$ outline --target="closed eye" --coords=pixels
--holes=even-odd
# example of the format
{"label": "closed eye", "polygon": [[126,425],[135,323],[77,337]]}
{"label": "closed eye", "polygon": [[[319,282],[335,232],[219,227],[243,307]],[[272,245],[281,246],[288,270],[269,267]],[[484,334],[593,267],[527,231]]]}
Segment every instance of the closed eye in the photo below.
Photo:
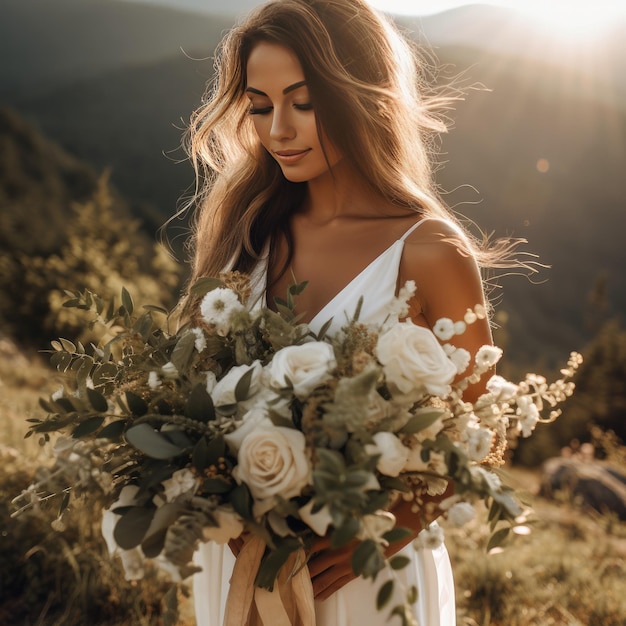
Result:
{"label": "closed eye", "polygon": [[270,106],[266,107],[257,107],[251,106],[248,111],[250,115],[261,115],[266,114],[272,111],[273,107]]}

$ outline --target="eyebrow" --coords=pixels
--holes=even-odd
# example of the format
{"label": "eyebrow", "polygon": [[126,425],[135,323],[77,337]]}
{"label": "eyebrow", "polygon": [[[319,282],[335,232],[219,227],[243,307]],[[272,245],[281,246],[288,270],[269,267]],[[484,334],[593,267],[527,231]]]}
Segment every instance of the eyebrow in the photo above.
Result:
{"label": "eyebrow", "polygon": [[[304,80],[295,83],[289,86],[282,90],[283,95],[285,95],[307,84],[308,83]],[[250,92],[258,95],[267,97],[266,93],[260,90],[256,89],[252,87],[247,87],[246,92]]]}

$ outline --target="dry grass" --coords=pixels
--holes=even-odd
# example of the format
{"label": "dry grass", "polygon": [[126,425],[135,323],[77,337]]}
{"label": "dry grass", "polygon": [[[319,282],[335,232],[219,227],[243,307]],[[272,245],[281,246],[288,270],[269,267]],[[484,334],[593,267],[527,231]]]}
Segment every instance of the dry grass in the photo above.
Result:
{"label": "dry grass", "polygon": [[[55,389],[61,382],[39,358],[26,359],[8,342],[0,340],[0,426],[3,437],[0,450],[0,623],[7,626],[74,626],[81,623],[96,626],[150,626],[162,624],[161,600],[168,586],[154,573],[138,584],[125,583],[119,562],[109,560],[99,529],[99,511],[75,510],[64,533],[54,532],[50,526],[55,510],[11,520],[9,501],[31,482],[36,466],[48,463],[46,448],[41,448],[35,439],[23,440],[26,418],[38,413],[38,397]],[[479,520],[469,532],[445,529],[456,578],[459,626],[616,626],[626,624],[626,525],[613,519],[593,516],[564,503],[550,503],[533,497],[538,474],[515,469],[512,475],[519,488],[526,490],[537,514],[532,535],[514,538],[512,545],[499,554],[486,555],[484,549],[489,534]],[[180,626],[194,626],[191,600],[179,594],[181,613]]]}

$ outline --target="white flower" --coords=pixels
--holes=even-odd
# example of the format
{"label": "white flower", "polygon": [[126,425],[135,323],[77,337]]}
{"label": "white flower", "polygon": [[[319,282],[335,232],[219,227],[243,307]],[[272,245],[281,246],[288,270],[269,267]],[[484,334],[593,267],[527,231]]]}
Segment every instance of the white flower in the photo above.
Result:
{"label": "white flower", "polygon": [[191,329],[191,331],[195,336],[194,346],[199,354],[206,349],[206,338],[201,328],[196,327]]}
{"label": "white flower", "polygon": [[476,512],[473,506],[466,502],[457,502],[450,507],[447,513],[448,519],[453,526],[462,527],[474,519]]}
{"label": "white flower", "polygon": [[161,371],[162,375],[166,378],[173,379],[178,377],[178,371],[175,365],[170,361],[161,367]]}
{"label": "white flower", "polygon": [[[259,360],[255,360],[252,364],[236,366],[232,367],[228,373],[222,379],[218,381],[211,393],[212,398],[215,406],[231,405],[236,403],[235,392],[235,388],[240,380],[248,371],[253,370],[248,393],[248,399],[259,391],[261,381],[261,376],[263,372],[262,366]],[[242,402],[243,407],[248,406]]]}
{"label": "white flower", "polygon": [[467,328],[467,324],[463,321],[458,321],[454,323],[454,331],[456,335],[460,335],[464,333],[465,332]]}
{"label": "white flower", "polygon": [[444,538],[444,534],[442,528],[434,522],[421,531],[413,542],[413,545],[416,550],[434,550],[438,548],[442,545]]}
{"label": "white flower", "polygon": [[206,294],[202,300],[200,306],[200,310],[202,317],[207,324],[215,326],[217,333],[221,336],[227,335],[230,329],[230,318],[235,313],[245,310],[245,308],[240,302],[236,293],[230,289],[224,288],[216,288]]}
{"label": "white flower", "polygon": [[163,481],[162,484],[164,488],[164,495],[167,502],[171,502],[181,494],[189,492],[195,493],[196,490],[199,484],[199,479],[193,472],[186,468],[184,468],[174,472],[170,478]]}
{"label": "white flower", "polygon": [[458,348],[450,344],[445,344],[443,348],[449,358],[455,366],[458,374],[463,373],[468,367],[471,360],[471,356],[469,352],[462,348]]}
{"label": "white flower", "polygon": [[449,341],[455,334],[455,330],[454,323],[451,319],[447,318],[442,318],[437,320],[433,327],[433,333],[442,341]]}
{"label": "white flower", "polygon": [[139,547],[129,550],[125,550],[119,547],[114,537],[114,528],[121,515],[114,513],[114,509],[126,506],[131,506],[136,504],[134,497],[139,490],[139,487],[135,485],[130,485],[124,487],[121,491],[118,500],[107,509],[104,509],[101,524],[101,531],[107,545],[108,550],[111,555],[118,554],[122,561],[126,580],[137,580],[143,578],[145,558]]}
{"label": "white flower", "polygon": [[260,405],[251,408],[248,412],[243,415],[241,422],[237,429],[225,435],[225,440],[236,454],[241,447],[244,439],[252,432],[258,428],[271,428],[273,425],[268,416],[267,409]]}
{"label": "white flower", "polygon": [[416,292],[416,284],[412,279],[406,282],[400,289],[397,297],[394,297],[388,305],[387,310],[390,316],[397,317],[401,319],[406,317],[409,312],[409,302],[414,296]]}
{"label": "white flower", "polygon": [[310,501],[299,509],[300,519],[319,536],[324,536],[326,533],[332,521],[327,505],[324,505],[320,510],[315,513],[311,512],[314,504],[312,498]]}
{"label": "white flower", "polygon": [[383,535],[394,528],[396,523],[396,519],[394,515],[387,511],[380,510],[372,514],[363,516],[362,521],[362,527],[356,537],[362,540],[371,539],[377,542],[387,545],[382,538]]}
{"label": "white flower", "polygon": [[404,322],[395,325],[379,337],[376,350],[378,358],[383,366],[385,375],[389,383],[405,394],[422,388],[431,395],[444,396],[450,392],[450,384],[457,374],[456,367],[448,358],[433,333],[428,329],[409,322]]}
{"label": "white flower", "polygon": [[155,371],[150,371],[148,377],[148,385],[151,389],[155,389],[159,387],[162,384],[157,372]]}
{"label": "white flower", "polygon": [[489,453],[491,449],[493,438],[493,432],[488,429],[477,427],[467,429],[467,445],[468,455],[471,460],[479,462],[483,460]]}
{"label": "white flower", "polygon": [[540,415],[537,407],[530,396],[522,396],[517,399],[518,428],[523,437],[529,437],[534,429],[539,420]]}
{"label": "white flower", "polygon": [[294,395],[300,399],[306,398],[314,388],[328,380],[331,376],[331,371],[337,366],[332,346],[324,342],[310,342],[302,345],[284,347],[276,353],[268,367],[269,383],[272,387],[279,389],[287,387],[292,383]]}
{"label": "white flower", "polygon": [[475,362],[479,367],[487,369],[493,367],[500,359],[502,355],[502,349],[496,346],[484,345],[478,351],[475,357]]}
{"label": "white flower", "polygon": [[241,519],[229,505],[225,505],[216,509],[212,514],[219,526],[204,526],[202,530],[203,538],[204,542],[212,541],[218,544],[225,544],[230,540],[239,537],[244,530],[244,526]]}
{"label": "white flower", "polygon": [[287,427],[257,427],[245,437],[241,445],[238,456],[239,462],[232,474],[239,483],[246,483],[254,499],[253,511],[258,518],[274,506],[276,494],[286,499],[299,495],[304,487],[311,483],[311,471],[306,449],[306,441],[302,432]]}
{"label": "white flower", "polygon": [[206,382],[206,390],[210,395],[213,391],[217,383],[217,378],[214,372],[212,371],[207,371],[206,374],[207,381]]}
{"label": "white flower", "polygon": [[377,464],[377,468],[382,474],[394,477],[398,476],[406,464],[409,456],[410,450],[402,444],[398,437],[394,434],[389,432],[378,432],[373,435],[374,444],[366,444],[365,449],[366,453],[370,455],[381,454]]}
{"label": "white flower", "polygon": [[497,375],[493,375],[489,380],[486,385],[487,390],[494,395],[497,401],[506,402],[516,395],[518,390],[518,386],[508,381],[501,376]]}

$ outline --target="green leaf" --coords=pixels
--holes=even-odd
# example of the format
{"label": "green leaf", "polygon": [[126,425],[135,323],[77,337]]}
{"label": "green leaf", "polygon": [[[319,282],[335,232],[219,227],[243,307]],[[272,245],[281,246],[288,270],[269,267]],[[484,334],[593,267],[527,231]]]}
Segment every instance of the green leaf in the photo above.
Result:
{"label": "green leaf", "polygon": [[391,612],[390,617],[394,616],[398,616],[401,620],[402,626],[410,626],[410,623],[407,617],[406,612],[406,608],[398,604]]}
{"label": "green leaf", "polygon": [[392,596],[394,588],[394,584],[393,580],[388,580],[382,585],[377,594],[376,601],[376,606],[379,611],[383,609],[389,602]]}
{"label": "green leaf", "polygon": [[195,336],[192,332],[187,332],[179,339],[175,346],[170,359],[179,372],[186,371],[189,361],[195,349]]}
{"label": "green leaf", "polygon": [[215,419],[215,410],[212,399],[204,384],[200,383],[195,385],[190,394],[185,409],[185,415],[189,418],[199,422],[206,423],[211,420]]}
{"label": "green leaf", "polygon": [[92,406],[95,411],[102,412],[108,412],[108,405],[107,401],[104,396],[97,391],[88,387],[86,390],[87,397],[91,406]]}
{"label": "green leaf", "polygon": [[60,517],[68,507],[70,500],[70,493],[71,492],[67,491],[63,494],[63,496],[59,509],[58,513],[58,517]]}
{"label": "green leaf", "polygon": [[164,546],[167,532],[167,528],[163,528],[157,532],[152,533],[141,542],[141,549],[146,558],[156,558],[161,552]]}
{"label": "green leaf", "polygon": [[346,545],[355,538],[360,529],[361,525],[359,519],[351,516],[346,519],[343,524],[332,532],[330,539],[331,548],[339,548]]}
{"label": "green leaf", "polygon": [[103,428],[98,434],[98,438],[104,438],[114,440],[116,440],[120,438],[124,432],[126,424],[126,420],[117,420],[110,423]]}
{"label": "green leaf", "polygon": [[148,406],[146,402],[139,396],[133,393],[134,392],[127,391],[125,395],[127,404],[131,414],[137,417],[140,417],[144,415],[148,412]]}
{"label": "green leaf", "polygon": [[85,420],[78,425],[72,432],[72,438],[80,438],[93,433],[101,426],[105,418],[101,416],[95,416]]}
{"label": "green leaf", "polygon": [[242,483],[233,489],[229,496],[229,500],[235,511],[244,519],[253,520],[252,507],[252,498],[249,489],[245,483]]}
{"label": "green leaf", "polygon": [[220,434],[216,436],[208,443],[206,451],[207,459],[207,465],[217,465],[225,455],[226,451],[226,443],[223,435]]}
{"label": "green leaf", "polygon": [[76,348],[75,344],[68,340],[60,337],[59,341],[60,341],[62,345],[64,350],[70,353],[72,353],[76,352]]}
{"label": "green leaf", "polygon": [[384,560],[380,552],[380,548],[372,539],[367,539],[359,544],[353,552],[351,561],[353,572],[358,576],[363,576],[364,578],[373,577],[384,567]]}
{"label": "green leaf", "polygon": [[238,381],[235,387],[234,393],[236,402],[241,402],[247,400],[250,389],[250,387],[254,372],[254,368],[251,367]]}
{"label": "green leaf", "polygon": [[211,291],[219,287],[224,287],[224,282],[218,278],[212,277],[202,277],[197,280],[190,288],[190,294],[191,294],[199,298],[201,298]]}
{"label": "green leaf", "polygon": [[383,539],[384,539],[391,544],[400,541],[405,540],[413,534],[411,530],[407,528],[403,527],[394,527],[383,535]]}
{"label": "green leaf", "polygon": [[130,316],[133,312],[134,308],[134,304],[131,295],[125,287],[122,287],[121,294],[121,299],[123,307],[124,307]]}
{"label": "green leaf", "polygon": [[72,359],[71,355],[66,352],[55,352],[52,356],[50,360],[52,365],[61,372],[66,372],[71,365]]}
{"label": "green leaf", "polygon": [[504,527],[495,532],[490,538],[486,548],[487,552],[488,552],[494,548],[502,545],[508,536],[510,531],[510,527]]}
{"label": "green leaf", "polygon": [[59,341],[54,340],[50,342],[53,349],[59,352],[63,351],[64,349],[62,345]]}
{"label": "green leaf", "polygon": [[103,363],[95,368],[92,377],[95,386],[98,387],[105,386],[111,383],[115,378],[117,374],[117,367],[111,363]]}
{"label": "green leaf", "polygon": [[139,335],[145,340],[148,336],[152,328],[153,324],[152,316],[148,312],[138,318],[134,324],[132,330]]}
{"label": "green leaf", "polygon": [[185,451],[179,447],[174,445],[147,423],[142,423],[128,429],[126,433],[126,438],[129,443],[139,450],[143,452],[149,457],[163,460],[172,458],[181,454]]}
{"label": "green leaf", "polygon": [[444,411],[436,409],[431,410],[429,409],[411,417],[405,426],[397,432],[404,434],[414,434],[427,428],[437,421],[444,413]]}
{"label": "green leaf", "polygon": [[407,602],[409,605],[413,605],[417,602],[418,598],[418,590],[417,586],[413,585],[412,585],[407,589],[406,594],[406,598]]}
{"label": "green leaf", "polygon": [[280,569],[285,563],[291,554],[300,548],[301,544],[297,539],[291,537],[287,537],[273,550],[266,551],[258,570],[255,580],[255,585],[272,591],[277,576]]}
{"label": "green leaf", "polygon": [[154,516],[155,512],[155,508],[146,508],[142,506],[130,507],[127,511],[118,521],[114,529],[114,538],[119,547],[125,550],[133,549],[141,544],[146,534]]}
{"label": "green leaf", "polygon": [[154,305],[143,305],[142,308],[148,311],[153,312],[157,312],[165,315],[169,315],[169,311],[166,309],[162,307]]}
{"label": "green leaf", "polygon": [[399,570],[404,568],[410,563],[410,559],[403,555],[396,555],[389,560],[390,567],[394,570]]}

